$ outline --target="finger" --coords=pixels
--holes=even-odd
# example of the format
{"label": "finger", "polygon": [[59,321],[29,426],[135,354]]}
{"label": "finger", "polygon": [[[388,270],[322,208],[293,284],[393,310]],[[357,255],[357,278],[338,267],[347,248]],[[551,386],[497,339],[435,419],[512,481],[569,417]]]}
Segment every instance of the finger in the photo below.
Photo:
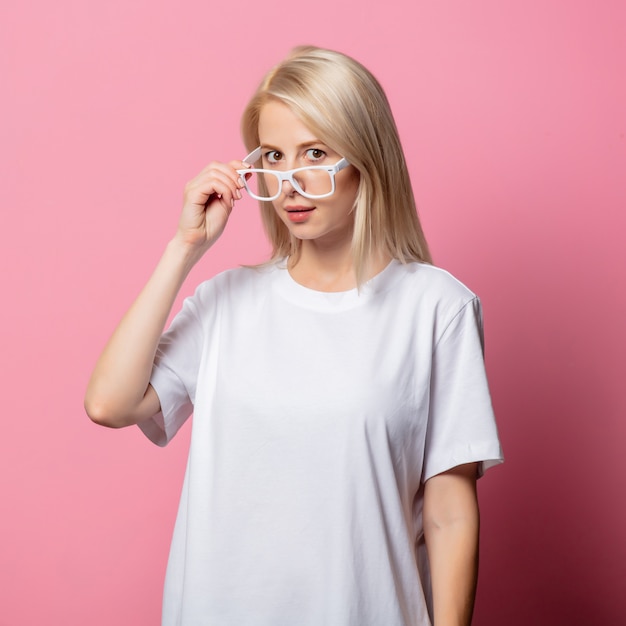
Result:
{"label": "finger", "polygon": [[210,185],[210,188],[204,188],[200,187],[189,191],[185,198],[184,205],[190,208],[195,213],[203,213],[215,202],[222,204],[226,207],[232,206],[233,200],[232,190],[227,186],[218,183]]}
{"label": "finger", "polygon": [[190,182],[187,188],[187,198],[198,204],[205,204],[213,194],[218,194],[221,196],[226,196],[229,202],[231,197],[240,197],[240,193],[236,182],[229,173],[217,168],[213,168],[202,173]]}
{"label": "finger", "polygon": [[240,160],[231,160],[227,165],[231,167],[235,170],[248,169],[253,167],[253,165],[247,162]]}
{"label": "finger", "polygon": [[209,164],[200,175],[207,175],[213,172],[220,172],[228,176],[236,186],[240,186],[240,176],[236,169],[246,169],[252,166],[242,160],[233,160],[228,163],[224,163],[215,161]]}
{"label": "finger", "polygon": [[[239,170],[248,169],[253,167],[251,164],[241,160],[234,160],[229,162],[229,165],[233,167],[235,170]],[[243,178],[248,179],[252,174],[247,174],[241,175],[237,171],[237,185],[240,189],[245,187]]]}
{"label": "finger", "polygon": [[240,190],[242,186],[239,175],[235,173],[235,178],[232,177],[230,173],[225,173],[221,171],[216,171],[212,173],[214,184],[218,182],[228,188],[229,192],[233,199],[241,199],[242,196]]}

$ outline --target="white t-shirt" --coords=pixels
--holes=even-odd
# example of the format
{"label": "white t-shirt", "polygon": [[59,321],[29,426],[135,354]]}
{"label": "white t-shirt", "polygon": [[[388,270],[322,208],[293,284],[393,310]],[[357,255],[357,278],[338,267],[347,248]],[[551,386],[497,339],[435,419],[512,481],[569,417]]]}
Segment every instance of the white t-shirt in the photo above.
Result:
{"label": "white t-shirt", "polygon": [[228,271],[199,286],[162,338],[151,381],[160,399],[162,412],[140,427],[153,442],[164,446],[194,410],[189,458],[169,560],[164,593],[163,618],[164,626],[428,626],[429,580],[421,517],[424,480],[460,464],[480,461],[480,471],[502,460],[483,363],[481,310],[477,297],[448,273],[426,264],[394,262],[359,290],[337,293],[315,292],[296,283],[282,264]]}

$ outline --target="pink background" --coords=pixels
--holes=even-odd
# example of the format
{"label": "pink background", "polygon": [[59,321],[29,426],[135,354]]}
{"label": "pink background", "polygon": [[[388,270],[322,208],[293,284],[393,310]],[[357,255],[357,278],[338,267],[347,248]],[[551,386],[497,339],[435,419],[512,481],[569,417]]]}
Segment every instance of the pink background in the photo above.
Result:
{"label": "pink background", "polygon": [[[82,398],[90,370],[108,334],[147,277],[176,224],[183,184],[212,159],[230,159],[244,154],[238,131],[239,113],[263,73],[295,44],[312,43],[348,51],[373,70],[388,92],[404,143],[423,221],[438,264],[450,270],[482,296],[486,314],[487,363],[507,461],[479,484],[483,514],[482,567],[475,624],[487,626],[626,624],[626,423],[625,380],[626,260],[622,241],[626,218],[626,5],[621,0],[403,1],[371,3],[319,0],[313,3],[114,0],[4,2],[0,10],[0,128],[1,260],[0,361],[2,396],[0,451],[0,625],[139,626],[158,624],[164,571],[185,463],[189,427],[165,451],[150,445],[136,429],[112,431],[96,427],[83,415]],[[262,259],[266,251],[254,202],[241,202],[223,239],[194,272],[183,292],[222,268]]]}

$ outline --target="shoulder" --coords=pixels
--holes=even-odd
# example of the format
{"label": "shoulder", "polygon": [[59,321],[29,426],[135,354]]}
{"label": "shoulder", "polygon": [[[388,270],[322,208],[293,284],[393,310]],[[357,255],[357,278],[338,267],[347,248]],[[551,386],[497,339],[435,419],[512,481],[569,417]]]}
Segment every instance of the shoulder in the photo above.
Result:
{"label": "shoulder", "polygon": [[467,317],[474,320],[474,324],[482,318],[480,301],[475,293],[459,280],[446,270],[428,264],[413,262],[404,264],[395,261],[393,287],[389,294],[389,302],[411,320],[420,331],[428,333],[434,340],[439,339],[454,322]]}
{"label": "shoulder", "polygon": [[279,268],[277,262],[253,267],[242,267],[226,270],[203,282],[197,287],[193,298],[203,305],[213,302],[234,299],[256,297],[259,292],[264,292],[274,277]]}
{"label": "shoulder", "polygon": [[397,276],[396,285],[401,291],[410,294],[419,299],[430,303],[434,305],[447,303],[452,307],[456,306],[461,307],[477,298],[477,295],[458,279],[446,270],[429,264],[414,262],[403,264],[397,262],[395,271]]}

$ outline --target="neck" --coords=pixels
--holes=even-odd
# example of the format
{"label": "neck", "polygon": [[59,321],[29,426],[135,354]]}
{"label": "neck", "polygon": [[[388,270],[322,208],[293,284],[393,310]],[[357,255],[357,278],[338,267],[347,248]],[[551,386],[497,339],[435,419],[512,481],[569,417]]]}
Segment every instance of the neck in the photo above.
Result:
{"label": "neck", "polygon": [[[357,284],[351,246],[327,247],[316,241],[305,241],[302,244],[301,254],[296,261],[289,260],[288,267],[290,274],[294,280],[304,286],[318,291],[329,292],[347,291],[356,288]],[[368,264],[365,280],[370,279],[384,269],[391,259],[387,254],[378,254],[373,257]]]}

